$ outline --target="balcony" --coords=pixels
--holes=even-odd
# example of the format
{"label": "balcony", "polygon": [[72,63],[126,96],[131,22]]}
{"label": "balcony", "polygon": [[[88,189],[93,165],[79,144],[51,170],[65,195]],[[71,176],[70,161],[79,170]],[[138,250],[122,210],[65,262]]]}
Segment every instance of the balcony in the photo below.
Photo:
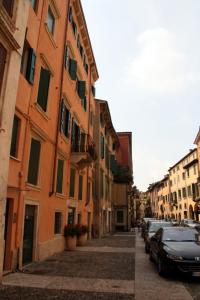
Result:
{"label": "balcony", "polygon": [[89,135],[83,134],[80,135],[82,136],[78,139],[75,139],[71,144],[71,163],[73,164],[77,164],[80,170],[86,167],[91,165],[97,158],[97,155],[95,149],[95,145],[92,139]]}

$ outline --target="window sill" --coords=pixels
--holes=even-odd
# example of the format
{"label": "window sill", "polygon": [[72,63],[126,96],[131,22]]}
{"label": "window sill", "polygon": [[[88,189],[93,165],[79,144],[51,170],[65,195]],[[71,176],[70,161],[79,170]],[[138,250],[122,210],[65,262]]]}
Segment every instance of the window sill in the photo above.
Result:
{"label": "window sill", "polygon": [[34,185],[30,183],[26,182],[26,185],[33,190],[40,191],[41,191],[41,187],[37,185]]}
{"label": "window sill", "polygon": [[64,199],[67,197],[63,194],[61,194],[56,192],[55,196],[56,194],[56,197],[63,199]]}
{"label": "window sill", "polygon": [[35,102],[34,105],[38,112],[48,121],[51,119],[49,118],[45,111],[43,111],[43,110],[37,102]]}
{"label": "window sill", "polygon": [[10,154],[10,159],[11,159],[19,163],[22,161],[17,158],[11,155]]}
{"label": "window sill", "polygon": [[44,23],[45,27],[45,29],[50,40],[52,44],[55,49],[58,48],[56,43],[52,34],[49,30],[47,24],[48,23]]}

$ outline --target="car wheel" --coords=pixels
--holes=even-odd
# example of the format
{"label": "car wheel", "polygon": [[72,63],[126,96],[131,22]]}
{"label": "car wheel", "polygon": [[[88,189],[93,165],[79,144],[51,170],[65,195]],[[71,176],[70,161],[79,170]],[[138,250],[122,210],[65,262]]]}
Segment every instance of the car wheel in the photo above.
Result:
{"label": "car wheel", "polygon": [[148,253],[149,253],[149,249],[147,245],[145,243],[145,252]]}
{"label": "car wheel", "polygon": [[165,265],[162,259],[159,257],[158,260],[158,271],[159,275],[164,276],[167,274],[167,270]]}

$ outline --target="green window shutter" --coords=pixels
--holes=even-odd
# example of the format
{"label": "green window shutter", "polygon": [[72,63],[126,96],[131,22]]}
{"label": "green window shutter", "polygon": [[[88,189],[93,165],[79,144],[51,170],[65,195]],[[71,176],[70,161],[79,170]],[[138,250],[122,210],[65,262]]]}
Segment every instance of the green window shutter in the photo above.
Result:
{"label": "green window shutter", "polygon": [[32,48],[29,49],[29,54],[28,61],[27,65],[26,78],[29,82],[29,83],[34,84],[35,67],[36,58],[36,54]]}
{"label": "green window shutter", "polygon": [[95,97],[96,94],[96,90],[94,86],[91,87],[93,96]]}
{"label": "green window shutter", "polygon": [[47,108],[48,93],[49,91],[50,76],[50,72],[42,67],[41,66],[40,77],[39,86],[37,100],[38,103],[45,112]]}
{"label": "green window shutter", "polygon": [[87,99],[85,95],[83,105],[85,111],[87,111]]}
{"label": "green window shutter", "polygon": [[72,22],[72,7],[70,5],[69,10],[69,21]]}
{"label": "green window shutter", "polygon": [[63,186],[63,177],[64,161],[59,159],[58,158],[57,174],[57,179],[56,192],[62,194]]}
{"label": "green window shutter", "polygon": [[65,68],[67,69],[68,68],[69,60],[69,48],[66,44],[65,51]]}
{"label": "green window shutter", "polygon": [[41,144],[39,141],[32,138],[31,142],[30,155],[29,159],[28,176],[28,182],[34,185],[37,185],[38,179],[39,162],[40,154]]}
{"label": "green window shutter", "polygon": [[79,175],[79,190],[78,199],[81,200],[82,200],[82,196],[83,182],[83,176],[81,175]]}
{"label": "green window shutter", "polygon": [[66,109],[66,132],[65,133],[66,137],[68,137],[69,139],[70,135],[70,128],[71,130],[70,125],[71,119],[71,115],[68,109]]}
{"label": "green window shutter", "polygon": [[10,155],[14,157],[17,157],[17,146],[18,132],[20,120],[15,114],[13,122],[12,137],[11,142]]}
{"label": "green window shutter", "polygon": [[75,169],[71,168],[70,175],[70,197],[74,198],[72,197],[74,197],[75,183]]}
{"label": "green window shutter", "polygon": [[65,123],[64,125],[65,119],[65,108],[66,110],[64,102],[62,99],[60,106],[60,130],[63,134],[65,130]]}
{"label": "green window shutter", "polygon": [[101,158],[104,159],[104,138],[102,134],[101,137]]}
{"label": "green window shutter", "polygon": [[76,80],[77,76],[76,73],[77,75],[77,61],[72,59],[70,59],[69,62],[69,73],[72,80]]}
{"label": "green window shutter", "polygon": [[78,85],[77,89],[79,97],[82,99],[84,99],[86,90],[86,82],[84,81],[78,81]]}

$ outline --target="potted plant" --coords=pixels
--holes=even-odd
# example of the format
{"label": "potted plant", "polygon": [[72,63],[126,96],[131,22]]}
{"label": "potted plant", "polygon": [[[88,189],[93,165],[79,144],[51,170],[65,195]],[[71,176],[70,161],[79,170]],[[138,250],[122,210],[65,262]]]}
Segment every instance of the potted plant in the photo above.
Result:
{"label": "potted plant", "polygon": [[77,226],[77,245],[80,246],[84,246],[86,244],[87,240],[87,234],[89,230],[88,231],[88,226],[79,224]]}
{"label": "potted plant", "polygon": [[64,235],[66,238],[66,246],[67,250],[71,251],[75,250],[77,242],[77,226],[75,225],[69,224],[64,227]]}

